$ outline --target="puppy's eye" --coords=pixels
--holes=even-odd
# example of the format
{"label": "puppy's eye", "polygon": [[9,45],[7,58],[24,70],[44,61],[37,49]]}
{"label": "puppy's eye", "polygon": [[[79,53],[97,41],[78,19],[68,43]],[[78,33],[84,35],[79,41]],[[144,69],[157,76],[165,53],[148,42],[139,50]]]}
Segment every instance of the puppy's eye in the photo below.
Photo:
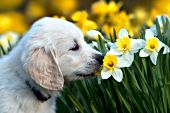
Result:
{"label": "puppy's eye", "polygon": [[75,44],[74,47],[70,48],[69,50],[73,51],[77,51],[79,49],[79,45],[77,44]]}

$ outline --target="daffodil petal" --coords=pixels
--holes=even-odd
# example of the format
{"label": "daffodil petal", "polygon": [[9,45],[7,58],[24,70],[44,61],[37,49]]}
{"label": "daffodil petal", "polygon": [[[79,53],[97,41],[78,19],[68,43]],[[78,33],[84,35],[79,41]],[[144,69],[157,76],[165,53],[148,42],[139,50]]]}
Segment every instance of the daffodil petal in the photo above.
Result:
{"label": "daffodil petal", "polygon": [[165,54],[170,53],[170,48],[166,45],[165,44],[163,54]]}
{"label": "daffodil petal", "polygon": [[132,54],[128,52],[124,53],[119,59],[118,62],[117,67],[121,68],[126,67],[130,67],[132,65],[134,58],[134,54]]}
{"label": "daffodil petal", "polygon": [[112,43],[111,46],[111,48],[117,48],[116,43]]}
{"label": "daffodil petal", "polygon": [[98,48],[98,46],[97,42],[93,41],[92,40],[92,44],[96,47]]}
{"label": "daffodil petal", "polygon": [[121,70],[122,69],[115,69],[112,74],[113,78],[118,82],[121,82],[123,78],[123,74]]}
{"label": "daffodil petal", "polygon": [[119,32],[118,37],[120,38],[124,37],[128,37],[128,31],[125,29],[121,29]]}
{"label": "daffodil petal", "polygon": [[129,53],[128,58],[126,54],[125,57],[127,58],[126,62],[127,62],[127,66],[125,67],[130,67],[132,65],[134,58],[134,54],[130,54]]}
{"label": "daffodil petal", "polygon": [[120,51],[116,48],[112,48],[114,49],[111,49],[108,53],[115,55],[122,55],[124,53]]}
{"label": "daffodil petal", "polygon": [[108,44],[111,48],[112,47],[114,43],[110,42],[107,42],[107,46]]}
{"label": "daffodil petal", "polygon": [[153,34],[152,30],[148,29],[145,31],[145,39],[147,40],[154,37],[154,32]]}
{"label": "daffodil petal", "polygon": [[137,51],[145,46],[145,41],[142,39],[132,39],[132,43],[131,52],[134,53],[139,52]]}
{"label": "daffodil petal", "polygon": [[112,74],[112,72],[107,70],[106,68],[103,68],[101,72],[101,75],[102,79],[108,79]]}
{"label": "daffodil petal", "polygon": [[150,56],[150,58],[153,64],[156,65],[158,53],[157,52],[153,52]]}
{"label": "daffodil petal", "polygon": [[165,46],[165,44],[160,41],[159,42],[159,46],[157,50],[158,53],[161,49],[161,48]]}
{"label": "daffodil petal", "polygon": [[149,29],[153,32],[154,36],[157,36],[156,25],[154,25]]}
{"label": "daffodil petal", "polygon": [[141,57],[148,57],[151,53],[145,49],[141,49],[143,50],[140,50],[139,55]]}

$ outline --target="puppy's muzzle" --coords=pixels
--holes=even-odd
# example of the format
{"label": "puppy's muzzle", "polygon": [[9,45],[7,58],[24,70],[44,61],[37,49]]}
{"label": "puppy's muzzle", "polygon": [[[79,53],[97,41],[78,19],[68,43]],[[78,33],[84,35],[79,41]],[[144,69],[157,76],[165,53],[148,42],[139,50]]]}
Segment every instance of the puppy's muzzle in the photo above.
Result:
{"label": "puppy's muzzle", "polygon": [[96,58],[96,60],[99,64],[100,65],[104,64],[103,63],[104,55],[100,54],[96,54],[94,57],[95,60]]}

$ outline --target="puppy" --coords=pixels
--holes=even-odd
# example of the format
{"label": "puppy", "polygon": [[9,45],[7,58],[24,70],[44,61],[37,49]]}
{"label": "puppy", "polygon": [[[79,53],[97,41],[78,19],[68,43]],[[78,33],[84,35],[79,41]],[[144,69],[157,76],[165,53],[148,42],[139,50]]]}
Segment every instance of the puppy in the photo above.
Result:
{"label": "puppy", "polygon": [[84,41],[82,31],[73,24],[68,21],[46,17],[39,20],[33,24],[31,28],[21,40],[15,48],[6,56],[0,59],[0,113],[55,113],[56,109],[56,99],[57,94],[63,87],[65,82],[73,81],[78,79],[82,79],[88,77],[98,68],[102,61],[102,56],[100,53],[93,49]]}

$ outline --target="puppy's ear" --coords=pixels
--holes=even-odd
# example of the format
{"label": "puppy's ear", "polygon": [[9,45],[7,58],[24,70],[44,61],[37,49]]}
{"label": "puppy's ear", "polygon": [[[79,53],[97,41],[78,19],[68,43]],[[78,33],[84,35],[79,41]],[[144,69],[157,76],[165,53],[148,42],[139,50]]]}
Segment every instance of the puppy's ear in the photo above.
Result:
{"label": "puppy's ear", "polygon": [[47,53],[44,49],[45,48],[36,48],[38,49],[31,50],[25,57],[26,61],[24,65],[24,67],[26,71],[34,81],[42,87],[47,89],[50,90],[61,90],[63,88],[64,80],[62,73],[58,65],[58,60],[57,62],[56,56],[54,52],[55,51],[51,51]]}

